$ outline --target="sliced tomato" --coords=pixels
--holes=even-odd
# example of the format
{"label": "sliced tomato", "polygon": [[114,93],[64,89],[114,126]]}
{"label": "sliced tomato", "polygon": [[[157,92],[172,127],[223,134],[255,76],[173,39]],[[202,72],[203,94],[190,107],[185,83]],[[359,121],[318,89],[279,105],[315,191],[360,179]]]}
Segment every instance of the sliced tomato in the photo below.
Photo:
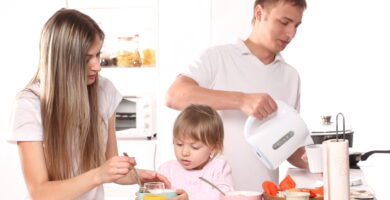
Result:
{"label": "sliced tomato", "polygon": [[296,187],[296,183],[295,182],[291,177],[290,175],[287,175],[281,182],[279,185],[280,186],[280,190],[287,190],[292,189]]}
{"label": "sliced tomato", "polygon": [[278,191],[276,184],[271,181],[264,181],[262,185],[263,191],[267,194],[272,196],[276,196],[277,194],[277,189]]}

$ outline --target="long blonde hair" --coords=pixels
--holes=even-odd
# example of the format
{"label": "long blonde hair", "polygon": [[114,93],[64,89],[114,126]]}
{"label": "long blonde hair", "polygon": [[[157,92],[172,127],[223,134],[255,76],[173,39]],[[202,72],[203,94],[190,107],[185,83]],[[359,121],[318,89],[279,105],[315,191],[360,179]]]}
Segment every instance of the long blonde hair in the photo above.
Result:
{"label": "long blonde hair", "polygon": [[61,180],[69,178],[93,168],[100,166],[104,159],[102,132],[100,134],[101,118],[99,113],[98,90],[98,79],[91,85],[87,85],[87,74],[86,59],[87,51],[96,39],[104,40],[104,34],[95,21],[88,16],[76,10],[68,9],[61,9],[54,14],[46,23],[43,28],[41,33],[39,66],[37,72],[29,85],[34,84],[39,84],[40,90],[39,95],[41,103],[41,112],[43,131],[43,140],[45,160],[50,180]]}

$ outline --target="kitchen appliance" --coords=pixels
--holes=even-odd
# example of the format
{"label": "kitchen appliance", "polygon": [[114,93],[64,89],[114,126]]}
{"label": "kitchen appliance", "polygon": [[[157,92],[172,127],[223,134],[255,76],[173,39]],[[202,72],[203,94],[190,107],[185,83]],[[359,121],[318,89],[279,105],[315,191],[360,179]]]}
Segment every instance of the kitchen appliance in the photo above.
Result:
{"label": "kitchen appliance", "polygon": [[151,139],[156,136],[155,131],[153,109],[151,98],[147,97],[125,96],[121,101],[116,111],[116,134],[118,139],[132,139],[136,138],[143,139]]}
{"label": "kitchen appliance", "polygon": [[[321,120],[319,124],[316,124],[312,126],[311,136],[315,144],[322,144],[323,141],[331,139],[336,139],[337,137],[336,131],[337,122],[335,123],[334,124],[331,120],[332,116],[328,115],[324,116],[321,116]],[[349,147],[353,147],[353,137],[354,133],[350,127],[345,128],[345,121],[343,117],[344,122],[343,127],[343,138],[348,140],[349,142]]]}
{"label": "kitchen appliance", "polygon": [[357,152],[351,153],[349,155],[349,164],[351,169],[359,169],[361,168],[357,165],[359,161],[364,161],[368,159],[368,157],[375,153],[390,153],[390,150],[373,150],[375,151],[371,151],[364,153]]}
{"label": "kitchen appliance", "polygon": [[309,131],[305,123],[297,111],[280,100],[276,100],[277,106],[277,110],[266,118],[262,120],[257,120],[256,118],[249,116],[245,124],[244,131],[245,139],[251,146],[253,150],[266,167],[270,169],[275,169],[301,146],[303,146],[312,142],[309,136]]}
{"label": "kitchen appliance", "polygon": [[[336,118],[335,128],[332,124],[331,120],[331,116],[323,116],[321,117],[322,131],[312,131],[312,132],[311,136],[315,144],[322,144],[323,141],[331,139],[337,139],[342,137],[340,135],[339,137],[338,123],[338,119]],[[358,165],[359,160],[360,161],[364,161],[368,159],[368,157],[375,153],[390,153],[390,150],[372,150],[374,151],[369,151],[365,153],[357,152],[350,152],[349,155],[349,168],[352,169],[361,169]],[[342,116],[343,120],[343,127],[342,138],[348,140],[350,149],[352,147],[353,137],[353,131],[350,129],[345,130],[345,119],[343,114],[341,113],[340,113],[335,117]]]}

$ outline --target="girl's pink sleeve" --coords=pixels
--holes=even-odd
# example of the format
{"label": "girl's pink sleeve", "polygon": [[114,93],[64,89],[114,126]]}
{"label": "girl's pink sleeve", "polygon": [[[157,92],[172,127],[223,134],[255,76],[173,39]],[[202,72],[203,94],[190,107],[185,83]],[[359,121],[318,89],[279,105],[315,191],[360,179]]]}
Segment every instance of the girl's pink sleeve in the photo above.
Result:
{"label": "girl's pink sleeve", "polygon": [[217,167],[221,170],[218,170],[215,177],[214,176],[214,180],[217,185],[222,191],[226,192],[230,191],[234,191],[234,188],[232,174],[232,170],[230,166],[226,160],[222,160],[222,158],[218,164],[219,166]]}

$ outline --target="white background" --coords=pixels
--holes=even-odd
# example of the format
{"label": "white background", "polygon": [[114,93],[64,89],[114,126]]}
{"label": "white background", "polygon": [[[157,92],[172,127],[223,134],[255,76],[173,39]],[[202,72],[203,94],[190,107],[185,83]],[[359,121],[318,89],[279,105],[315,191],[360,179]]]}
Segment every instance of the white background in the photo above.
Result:
{"label": "white background", "polygon": [[[377,149],[390,149],[389,139],[390,85],[388,57],[390,53],[388,49],[390,44],[389,12],[390,4],[385,0],[328,0],[326,1],[308,1],[308,8],[304,15],[303,23],[299,29],[296,37],[282,54],[287,62],[296,67],[301,76],[302,83],[301,113],[311,129],[318,122],[321,115],[328,114],[333,116],[339,112],[345,113],[346,121],[354,130],[354,150],[362,152]],[[157,164],[173,157],[171,142],[171,127],[177,112],[166,108],[163,103],[165,92],[179,71],[201,50],[208,46],[233,41],[238,37],[245,38],[249,32],[252,13],[252,0],[202,0],[198,1],[182,0],[159,0],[159,42],[158,75],[155,94],[157,99],[159,143]],[[23,199],[25,190],[15,146],[6,143],[8,120],[14,96],[27,82],[35,72],[38,54],[38,43],[40,29],[45,21],[58,9],[66,5],[64,0],[38,0],[34,1],[20,0],[9,1],[1,0],[0,13],[0,45],[1,65],[0,90],[0,199]],[[389,180],[390,176],[387,172],[390,162],[390,155],[375,155],[361,165],[366,167],[366,177],[378,195],[378,199],[383,199],[387,192],[386,186],[381,184],[381,180]],[[90,0],[86,5],[92,5]],[[142,87],[140,82],[137,86]]]}

